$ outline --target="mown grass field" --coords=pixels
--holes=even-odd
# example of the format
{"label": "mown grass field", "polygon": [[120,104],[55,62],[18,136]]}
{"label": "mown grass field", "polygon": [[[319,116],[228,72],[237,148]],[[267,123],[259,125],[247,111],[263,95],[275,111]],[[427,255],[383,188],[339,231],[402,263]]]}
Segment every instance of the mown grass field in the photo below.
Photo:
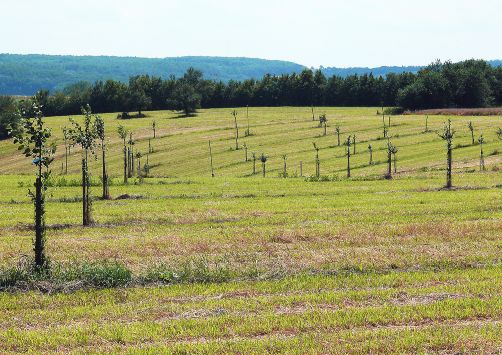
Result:
{"label": "mown grass field", "polygon": [[[63,149],[60,144],[54,170],[56,182],[47,201],[47,251],[54,264],[113,261],[121,262],[135,274],[128,287],[96,290],[86,289],[69,292],[12,291],[0,293],[0,352],[48,351],[103,352],[297,352],[351,352],[477,352],[496,353],[502,351],[502,143],[494,133],[502,124],[501,117],[452,117],[457,133],[454,142],[454,190],[442,190],[445,180],[445,148],[435,131],[441,129],[445,116],[429,116],[429,132],[424,134],[425,116],[391,116],[390,136],[398,149],[398,172],[392,180],[384,180],[387,141],[382,139],[382,120],[374,108],[318,108],[328,116],[328,136],[311,119],[310,108],[249,108],[249,120],[253,136],[242,138],[252,152],[268,154],[267,177],[252,174],[252,162],[245,162],[243,149],[235,151],[232,110],[202,110],[197,117],[179,118],[172,112],[148,112],[148,118],[119,121],[114,113],[105,115],[109,137],[109,173],[114,177],[111,192],[114,197],[128,194],[132,198],[93,202],[95,226],[82,228],[78,186],[79,152],[75,150],[70,160],[70,176],[59,177]],[[33,207],[26,193],[32,182],[30,162],[18,154],[11,142],[0,142],[0,266],[14,266],[22,255],[31,255]],[[138,148],[146,154],[152,119],[156,120],[158,138],[152,141],[155,152],[149,156],[152,178],[121,184],[122,154],[116,128],[119,123],[134,131]],[[346,159],[343,146],[338,147],[334,127],[339,122],[343,138],[356,133],[356,154],[351,158],[352,178],[345,178]],[[314,182],[298,177],[301,160],[305,177],[315,173],[313,141],[320,147],[321,172],[333,181]],[[479,145],[471,145],[467,122],[473,121],[477,135],[484,133],[486,172],[479,172]],[[61,142],[61,126],[68,124],[66,117],[46,118]],[[216,178],[211,178],[207,140],[212,140]],[[242,137],[247,125],[245,108],[237,110]],[[289,179],[278,178],[283,167],[282,154],[287,154]],[[140,276],[158,272],[154,282],[139,282]],[[375,165],[369,165],[368,143],[373,145]],[[98,183],[100,160],[92,163],[94,178]],[[100,186],[93,186],[93,195],[100,196]]]}

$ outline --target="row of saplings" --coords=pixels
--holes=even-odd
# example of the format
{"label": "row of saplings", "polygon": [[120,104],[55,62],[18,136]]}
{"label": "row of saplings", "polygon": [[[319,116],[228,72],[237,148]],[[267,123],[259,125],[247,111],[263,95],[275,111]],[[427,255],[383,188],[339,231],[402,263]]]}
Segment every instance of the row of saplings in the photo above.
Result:
{"label": "row of saplings", "polygon": [[[22,122],[21,129],[16,132],[10,132],[13,136],[14,142],[26,157],[31,158],[36,170],[35,191],[29,191],[29,195],[32,199],[35,209],[35,235],[34,246],[36,270],[43,270],[48,266],[45,254],[45,196],[51,177],[51,164],[53,163],[56,150],[55,142],[50,142],[52,134],[50,129],[45,126],[41,107],[35,102],[29,112],[22,112]],[[100,146],[102,154],[102,175],[103,199],[110,199],[109,182],[106,165],[106,141],[104,120],[98,115],[93,115],[89,105],[82,109],[84,120],[82,124],[69,117],[72,126],[63,128],[65,151],[65,161],[61,169],[67,174],[68,166],[68,157],[71,153],[71,148],[78,145],[82,150],[81,166],[82,174],[82,193],[83,225],[87,226],[92,224],[91,207],[92,201],[90,192],[91,182],[88,163],[91,157],[96,157],[96,147]],[[142,177],[149,173],[148,154],[146,163],[142,169],[141,162],[142,152],[134,152],[133,146],[135,144],[131,134],[123,126],[119,126],[118,133],[123,142],[124,162],[124,182],[127,183],[129,178],[135,173],[136,159],[138,176]],[[148,153],[153,152],[150,141]],[[155,121],[152,126],[155,134]]]}
{"label": "row of saplings", "polygon": [[[398,149],[390,140],[389,129],[391,126],[391,116],[388,117],[388,123],[386,123],[384,114],[382,115],[383,131],[383,137],[387,139],[386,152],[387,150],[387,171],[384,178],[392,179],[392,163],[395,174],[397,171],[397,156]],[[443,131],[437,134],[446,142],[447,154],[447,181],[445,187],[452,188],[452,159],[453,139],[455,132],[451,126],[450,118],[443,127]],[[356,155],[356,134],[348,136],[345,143],[346,147],[347,167],[347,177],[351,177],[351,167],[350,162],[351,154]],[[315,179],[321,179],[319,151],[320,149],[313,141],[313,146],[316,153],[315,158]],[[483,146],[485,141],[482,133],[478,139],[480,147],[480,171],[485,171],[485,166]],[[252,174],[256,175],[256,166],[257,156],[255,152],[252,152],[252,159],[248,159],[248,147],[245,142],[243,146],[245,153],[245,162],[252,160],[253,164]],[[234,109],[232,113],[235,125],[235,150],[239,150],[239,131],[237,123],[237,113]],[[319,127],[323,127],[323,136],[327,136],[327,119],[326,114],[319,115]],[[262,176],[266,177],[266,164],[268,157],[263,153],[258,158],[262,165]],[[283,172],[279,175],[287,178],[287,155],[282,155],[283,163]],[[467,126],[471,134],[472,144],[475,145],[474,130],[474,126],[471,120]],[[209,147],[211,170],[212,177],[215,176],[213,164],[213,158],[211,146],[211,141],[209,141]],[[373,165],[373,148],[370,143],[368,146],[369,158],[369,165]],[[340,136],[341,132],[340,126],[336,125],[335,130],[339,147],[341,144]],[[424,133],[430,132],[428,124],[428,116],[426,116]],[[249,126],[249,117],[248,120],[248,127],[246,131],[246,136],[252,135]],[[502,130],[500,127],[496,133],[502,141]],[[300,160],[300,176],[303,177],[303,170],[302,163]],[[354,151],[351,153],[351,145]],[[312,119],[315,121],[314,114]]]}
{"label": "row of saplings", "polygon": [[[35,270],[43,270],[48,266],[45,254],[45,195],[51,175],[51,168],[56,150],[55,142],[51,142],[51,130],[45,126],[41,107],[35,102],[30,111],[22,113],[22,129],[13,135],[15,143],[25,156],[31,158],[36,170],[35,191],[29,191],[35,210],[35,237],[34,241],[35,265]],[[99,143],[102,154],[102,182],[104,199],[110,198],[109,189],[109,181],[106,169],[106,144],[104,120],[98,115],[93,115],[88,105],[81,110],[84,117],[83,125],[70,118],[71,127],[63,129],[65,145],[65,172],[68,166],[67,160],[72,146],[80,146],[82,150],[81,168],[82,172],[82,186],[83,226],[92,224],[90,188],[91,183],[88,165],[89,158],[96,155],[96,149]],[[142,170],[147,176],[149,169],[148,161],[141,169],[141,153],[134,154],[132,134],[119,125],[118,133],[123,142],[124,166],[124,183],[134,174],[135,164],[134,157],[138,160],[137,170],[140,177]],[[454,131],[449,119],[439,137],[446,141],[447,155],[447,189],[452,186],[451,174],[452,170],[452,155]],[[355,153],[355,136],[349,136],[346,143],[347,147],[347,175],[350,176],[350,149],[352,145]],[[397,148],[388,140],[387,146],[388,158],[388,168],[387,175],[391,177],[391,157],[397,153]],[[316,152],[316,176],[320,178],[320,162],[318,153],[319,149],[314,142],[314,148]],[[265,166],[267,158],[263,153],[260,158],[263,166],[263,176],[265,176]],[[324,134],[326,134],[326,117],[322,115],[319,124],[324,127]],[[253,152],[254,163],[252,173],[256,173],[256,156]],[[209,142],[211,161],[212,175],[214,176],[211,147]],[[388,128],[384,122],[384,136],[388,138]],[[286,176],[286,158],[284,154],[284,176]],[[340,130],[337,126],[338,143],[340,146]],[[484,168],[483,152],[481,147],[481,162]],[[502,130],[498,129],[497,135],[502,139]],[[372,149],[370,144],[370,165],[372,162]],[[238,134],[237,130],[236,135],[236,147],[238,150]],[[251,135],[249,125],[245,135]],[[155,121],[152,126],[155,139]],[[153,152],[150,142],[148,153]],[[483,141],[482,136],[479,141],[482,147]],[[473,132],[472,124],[470,124],[471,133]],[[246,161],[248,160],[246,147],[246,152]],[[236,114],[234,110],[234,119]]]}

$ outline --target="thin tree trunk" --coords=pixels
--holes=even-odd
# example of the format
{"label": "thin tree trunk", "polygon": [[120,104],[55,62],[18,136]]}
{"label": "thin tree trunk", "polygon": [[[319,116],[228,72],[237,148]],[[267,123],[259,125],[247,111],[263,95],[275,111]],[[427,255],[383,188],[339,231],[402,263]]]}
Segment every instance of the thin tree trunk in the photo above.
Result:
{"label": "thin tree trunk", "polygon": [[109,190],[108,177],[106,169],[106,148],[104,144],[104,142],[102,142],[102,178],[103,190],[103,194],[102,198],[105,199],[109,199],[110,197]]}
{"label": "thin tree trunk", "polygon": [[[44,236],[45,232],[44,213],[45,212],[44,199],[42,181],[42,165],[40,164],[38,168],[38,172],[35,185],[36,189],[35,196],[35,241],[34,245],[35,259],[35,264],[37,268],[43,268],[45,263],[44,246]],[[41,154],[39,154],[39,159],[41,159]]]}
{"label": "thin tree trunk", "polygon": [[451,188],[452,186],[452,150],[451,143],[448,143],[447,152],[447,181],[446,186],[447,188]]}

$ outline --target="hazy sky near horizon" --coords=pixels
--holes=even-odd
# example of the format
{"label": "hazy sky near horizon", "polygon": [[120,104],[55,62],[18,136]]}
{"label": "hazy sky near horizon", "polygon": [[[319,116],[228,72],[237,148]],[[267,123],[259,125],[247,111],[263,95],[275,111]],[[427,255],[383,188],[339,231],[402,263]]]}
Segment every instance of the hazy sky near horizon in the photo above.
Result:
{"label": "hazy sky near horizon", "polygon": [[310,66],[339,66],[424,65],[436,59],[456,61],[469,58],[502,59],[500,40],[502,32],[502,1],[498,0],[349,0],[312,0],[308,1],[292,0],[92,0],[81,1],[60,0],[0,0],[0,53],[21,53],[136,56],[141,57],[164,57],[194,55],[221,56],[239,56],[287,60]]}

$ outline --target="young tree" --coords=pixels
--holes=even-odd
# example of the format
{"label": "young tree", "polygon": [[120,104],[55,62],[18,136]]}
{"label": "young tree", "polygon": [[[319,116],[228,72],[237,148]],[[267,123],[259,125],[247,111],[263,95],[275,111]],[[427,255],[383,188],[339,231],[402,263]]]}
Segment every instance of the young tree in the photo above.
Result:
{"label": "young tree", "polygon": [[245,142],[243,145],[245,152],[245,162],[249,161],[248,160],[248,148]]}
{"label": "young tree", "polygon": [[251,135],[250,127],[249,114],[249,105],[246,105],[246,114],[247,124],[247,128],[245,132],[245,136],[247,137]]}
{"label": "young tree", "polygon": [[148,153],[153,153],[154,151],[154,150],[151,144],[151,138],[149,138],[148,141]]}
{"label": "young tree", "polygon": [[209,147],[210,159],[211,175],[214,178],[215,177],[213,163],[213,158],[211,145],[211,141],[209,139]]}
{"label": "young tree", "polygon": [[65,175],[69,174],[68,173],[68,164],[69,146],[69,134],[68,129],[66,126],[62,128],[64,140],[65,152]]}
{"label": "young tree", "polygon": [[253,168],[253,175],[257,174],[256,173],[256,153],[254,152],[252,152]]}
{"label": "young tree", "polygon": [[83,126],[78,123],[72,118],[69,119],[72,124],[72,127],[70,131],[70,135],[74,144],[82,146],[82,189],[83,211],[83,225],[88,227],[92,222],[92,217],[91,213],[92,207],[92,201],[90,191],[91,182],[88,164],[89,155],[95,155],[96,140],[97,136],[96,135],[95,122],[92,121],[92,112],[90,106],[88,105],[82,108],[82,113],[84,117],[84,121]]}
{"label": "young tree", "polygon": [[312,120],[313,121],[315,121],[314,107],[315,106],[311,105]]}
{"label": "young tree", "polygon": [[327,132],[327,119],[326,114],[323,114],[319,116],[319,125],[324,128],[324,130],[323,135],[326,136]]}
{"label": "young tree", "polygon": [[428,125],[428,115],[426,115],[425,124],[425,131],[424,131],[425,133],[429,132]]}
{"label": "young tree", "polygon": [[353,155],[357,154],[356,153],[356,136],[354,133],[353,138]]}
{"label": "young tree", "polygon": [[19,127],[9,133],[14,137],[14,143],[18,145],[18,149],[23,151],[23,155],[32,159],[32,164],[36,166],[35,193],[30,190],[29,193],[33,201],[35,212],[35,237],[34,241],[35,267],[38,271],[46,268],[45,243],[46,228],[45,223],[45,194],[48,187],[47,183],[51,173],[50,166],[53,161],[56,148],[55,144],[48,144],[51,137],[51,130],[45,126],[41,109],[36,101],[31,108],[32,114],[23,112]]}
{"label": "young tree", "polygon": [[335,131],[337,134],[338,142],[338,146],[340,146],[340,133],[341,133],[339,124],[337,124],[335,130]]}
{"label": "young tree", "polygon": [[316,167],[316,173],[315,173],[317,178],[321,177],[320,176],[320,167],[319,150],[321,148],[317,147],[317,146],[315,142],[313,142],[313,145],[316,152],[316,157],[315,161]]}
{"label": "young tree", "polygon": [[261,158],[260,156],[260,160],[262,164],[262,174],[264,178],[266,175],[266,163],[268,159],[269,158],[262,153]]}
{"label": "young tree", "polygon": [[387,174],[384,176],[388,179],[392,179],[392,155],[394,152],[396,148],[395,147],[391,142],[392,141],[388,140],[387,145],[387,153],[388,157],[387,158],[387,163],[388,165]]}
{"label": "young tree", "polygon": [[478,142],[480,146],[480,171],[485,171],[484,153],[483,150],[484,139],[482,134],[481,134],[478,140]]}
{"label": "young tree", "polygon": [[387,138],[388,129],[385,122],[385,116],[383,113],[382,117],[383,127],[383,132],[384,138]]}
{"label": "young tree", "polygon": [[128,153],[129,161],[128,165],[129,169],[128,173],[128,177],[133,177],[135,171],[134,158],[134,148],[135,142],[133,138],[133,133],[131,132],[133,131],[129,132],[129,137],[128,146],[129,144]]}
{"label": "young tree", "polygon": [[350,158],[351,154],[350,151],[351,140],[351,136],[349,135],[347,139],[347,144],[346,142],[347,148],[347,177],[351,177],[350,162]]}
{"label": "young tree", "polygon": [[444,124],[443,132],[437,134],[446,142],[447,156],[447,167],[446,188],[452,188],[452,158],[453,140],[455,132],[451,127],[451,121],[452,120],[448,119],[447,123]]}
{"label": "young tree", "polygon": [[102,189],[103,187],[102,196],[103,199],[110,199],[109,186],[108,176],[106,166],[106,143],[105,126],[104,121],[99,115],[95,115],[95,127],[96,135],[100,142],[102,154]]}
{"label": "young tree", "polygon": [[128,184],[128,151],[127,146],[126,139],[128,135],[128,132],[123,125],[119,125],[117,129],[119,136],[123,141],[124,167],[124,184]]}
{"label": "young tree", "polygon": [[502,128],[498,128],[497,132],[496,132],[499,139],[502,140]]}
{"label": "young tree", "polygon": [[142,153],[138,151],[137,153],[136,151],[136,157],[138,164],[137,173],[139,178],[140,177],[142,176],[141,169],[141,159],[143,155],[142,154]]}
{"label": "young tree", "polygon": [[283,162],[283,172],[282,177],[285,178],[288,176],[287,171],[287,156],[285,153],[283,156],[282,154]]}
{"label": "young tree", "polygon": [[154,119],[152,122],[153,137],[155,140],[156,136],[156,122]]}
{"label": "young tree", "polygon": [[476,144],[475,143],[474,134],[474,127],[472,122],[471,120],[468,124],[468,129],[470,130],[471,134],[472,145]]}
{"label": "young tree", "polygon": [[239,150],[238,140],[239,138],[239,134],[237,120],[237,111],[235,110],[232,111],[232,116],[234,117],[235,131],[235,144],[236,150]]}
{"label": "young tree", "polygon": [[372,146],[370,143],[368,146],[369,156],[370,154],[369,161],[369,165],[373,165],[373,151]]}
{"label": "young tree", "polygon": [[393,145],[393,149],[392,151],[393,157],[394,173],[397,173],[397,155],[396,157],[398,150],[398,148],[397,147]]}

